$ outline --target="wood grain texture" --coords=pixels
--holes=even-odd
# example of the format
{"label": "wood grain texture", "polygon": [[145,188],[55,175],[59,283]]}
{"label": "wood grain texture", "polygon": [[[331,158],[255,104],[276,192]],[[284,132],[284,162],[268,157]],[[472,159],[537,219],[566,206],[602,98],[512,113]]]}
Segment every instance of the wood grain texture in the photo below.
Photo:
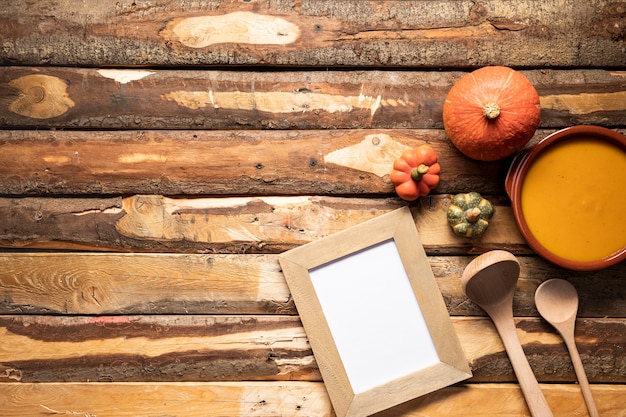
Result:
{"label": "wood grain texture", "polygon": [[624,12],[622,3],[608,0],[595,0],[584,3],[576,0],[533,2],[518,0],[503,2],[495,0],[407,2],[390,0],[373,2],[349,1],[240,2],[235,0],[214,1],[208,5],[181,0],[156,4],[146,1],[104,3],[94,0],[69,5],[60,0],[40,0],[37,8],[25,8],[16,3],[6,5],[0,13],[0,37],[5,39],[0,50],[0,64],[97,65],[157,66],[162,65],[235,65],[409,67],[466,67],[499,64],[514,66],[550,66],[615,67],[624,65]]}
{"label": "wood grain texture", "polygon": [[[0,216],[12,220],[0,225],[0,247],[9,248],[79,249],[146,252],[227,253],[277,253],[323,237],[402,207],[405,203],[396,198],[355,198],[308,196],[278,197],[186,198],[176,198],[152,195],[138,195],[124,198],[0,198]],[[516,227],[510,206],[495,203],[496,208],[489,232],[478,240],[456,237],[447,223],[446,212],[451,200],[452,195],[434,195],[420,199],[412,208],[422,243],[430,254],[460,254],[477,253],[497,247],[510,249],[520,254],[531,253]]]}
{"label": "wood grain texture", "polygon": [[[227,255],[77,253],[5,253],[0,254],[0,314],[107,314],[111,315],[142,314],[278,314],[293,315],[297,313],[276,255]],[[555,266],[536,256],[520,256],[521,272],[513,306],[515,316],[538,316],[533,299],[536,288],[543,282],[552,278],[568,279],[577,289],[580,296],[578,315],[585,318],[626,318],[626,290],[622,284],[626,271],[626,265],[622,264],[598,271],[569,271]],[[450,315],[459,316],[485,316],[484,312],[463,294],[460,282],[462,272],[473,256],[430,256],[429,261]]]}
{"label": "wood grain texture", "polygon": [[[10,382],[165,381],[206,381],[287,380],[320,381],[320,375],[306,334],[297,316],[164,315],[71,317],[67,316],[10,315],[0,317],[0,334],[4,343],[0,355],[0,382]],[[589,380],[594,383],[625,383],[626,367],[626,319],[580,319],[577,325],[577,343]],[[493,324],[487,317],[466,318],[454,316],[453,325],[473,372],[472,382],[512,382],[516,380],[510,362]],[[536,377],[543,382],[576,382],[575,374],[567,351],[561,339],[549,324],[538,318],[516,318],[516,324],[519,337]]]}
{"label": "wood grain texture", "polygon": [[[78,415],[84,417],[113,417],[139,415],[150,417],[158,417],[166,414],[173,417],[198,417],[210,415],[219,415],[224,417],[281,415],[331,417],[335,416],[323,385],[315,382],[288,382],[266,383],[249,382],[236,384],[225,382],[221,383],[106,383],[38,384],[16,383],[0,384],[0,396],[5,399],[3,411],[6,417],[65,415]],[[447,417],[455,414],[461,409],[467,417],[483,417],[487,415],[510,416],[527,415],[528,411],[518,387],[512,384],[467,384],[446,388],[381,413],[380,417]],[[586,416],[586,409],[577,385],[541,385],[550,405],[556,410],[555,417]],[[622,386],[608,385],[595,385],[592,392],[597,399],[600,414],[609,417],[619,417],[623,411],[620,401],[626,393]]]}
{"label": "wood grain texture", "polygon": [[[532,297],[538,285],[549,278],[565,278],[575,285],[581,297],[576,332],[578,346],[602,417],[625,416],[626,262],[602,271],[578,272],[558,268],[533,254],[519,235],[502,182],[509,160],[487,164],[465,159],[450,144],[442,128],[441,107],[447,91],[464,73],[484,65],[508,65],[524,72],[541,96],[541,125],[529,147],[558,128],[589,123],[625,132],[626,122],[626,4],[621,0],[470,0],[384,1],[270,0],[167,0],[99,1],[33,0],[1,3],[0,16],[0,415],[9,417],[64,415],[84,416],[335,416],[276,257],[281,252],[339,231],[407,204],[396,197],[386,175],[393,155],[404,147],[429,142],[442,157],[442,182],[433,195],[409,204],[439,287],[475,375],[472,380],[423,396],[379,415],[392,417],[518,416],[529,413],[492,322],[461,291],[459,277],[473,256],[495,248],[516,253],[523,267],[513,305],[519,337],[555,416],[580,417],[588,415],[565,347],[555,330],[538,316]],[[452,193],[477,190],[496,203],[496,216],[484,239],[468,240],[453,237],[444,219]]]}
{"label": "wood grain texture", "polygon": [[276,257],[272,255],[214,255],[67,253],[1,253],[0,261],[4,268],[0,271],[0,314],[212,314],[278,314],[295,315],[296,311]]}
{"label": "wood grain texture", "polygon": [[479,192],[495,194],[503,191],[501,179],[508,168],[505,161],[487,164],[469,161],[452,146],[442,130],[363,130],[326,130],[304,131],[114,131],[0,131],[0,176],[5,180],[0,183],[0,193],[18,195],[122,194],[205,195],[343,195],[394,195],[394,188],[389,179],[394,160],[406,149],[428,143],[438,152],[443,171],[437,193],[460,193],[471,181]]}
{"label": "wood grain texture", "polygon": [[[0,67],[0,127],[98,129],[342,129],[350,128],[437,129],[443,128],[441,110],[447,92],[466,72],[456,70],[422,71],[365,70],[349,71],[240,71],[145,69],[114,69],[39,67]],[[560,128],[577,124],[592,124],[610,127],[626,126],[626,111],[622,103],[626,100],[626,71],[568,69],[562,70],[542,69],[521,71],[533,84],[541,97],[541,128]]]}
{"label": "wood grain texture", "polygon": [[35,384],[0,384],[0,395],[3,399],[3,414],[7,417],[27,416],[76,415],[83,417],[126,416],[179,416],[184,417],[289,415],[302,416],[333,416],[332,408],[322,384],[297,382],[279,383],[258,383],[250,382],[238,384],[226,382],[222,383],[155,383],[151,384],[139,383]]}

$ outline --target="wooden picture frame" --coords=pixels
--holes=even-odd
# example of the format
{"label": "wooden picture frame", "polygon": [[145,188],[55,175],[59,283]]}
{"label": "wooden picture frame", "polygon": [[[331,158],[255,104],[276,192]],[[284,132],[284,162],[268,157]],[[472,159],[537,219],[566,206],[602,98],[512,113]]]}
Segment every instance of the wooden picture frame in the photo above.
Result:
{"label": "wooden picture frame", "polygon": [[471,372],[418,234],[409,207],[404,207],[340,232],[283,253],[278,258],[293,297],[337,417],[367,416],[471,377]]}

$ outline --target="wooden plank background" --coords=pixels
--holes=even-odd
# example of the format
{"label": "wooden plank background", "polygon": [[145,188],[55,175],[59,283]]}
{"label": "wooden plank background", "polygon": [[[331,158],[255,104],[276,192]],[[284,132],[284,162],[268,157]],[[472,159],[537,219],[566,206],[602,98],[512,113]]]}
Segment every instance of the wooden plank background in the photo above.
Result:
{"label": "wooden plank background", "polygon": [[[0,126],[87,129],[232,129],[237,131],[263,129],[404,129],[439,129],[443,127],[441,116],[443,103],[450,86],[466,73],[461,71],[376,70],[282,71],[183,70],[140,68],[97,68],[8,66],[0,68],[0,86],[3,97],[0,105],[3,115]],[[521,71],[535,86],[540,95],[542,128],[557,128],[577,124],[608,124],[622,127],[626,122],[622,104],[626,99],[624,71],[601,68],[564,70],[547,68]]]}
{"label": "wooden plank background", "polygon": [[[626,133],[626,3],[617,0],[331,1],[324,0],[96,1],[36,0],[27,4],[3,1],[0,12],[0,414],[9,417],[63,414],[87,416],[334,416],[332,408],[276,257],[280,252],[310,242],[407,204],[396,197],[388,177],[389,167],[401,150],[427,142],[437,150],[442,167],[441,183],[430,196],[409,204],[436,278],[475,376],[469,380],[383,412],[384,416],[521,416],[528,412],[506,354],[491,322],[461,291],[459,277],[473,256],[492,249],[507,249],[519,256],[523,271],[513,303],[517,329],[525,351],[556,417],[588,415],[566,350],[557,333],[539,317],[532,300],[535,288],[549,278],[564,278],[576,285],[581,298],[576,333],[578,346],[602,416],[623,416],[626,411],[626,264],[591,273],[563,270],[534,255],[518,232],[503,184],[511,159],[489,163],[468,160],[453,147],[444,133],[440,110],[448,90],[466,71],[485,65],[508,65],[521,71],[535,84],[541,99],[541,125],[528,147],[559,128],[582,123],[602,126]],[[481,240],[455,238],[444,220],[452,195],[472,190],[481,192],[497,205],[491,229]]]}
{"label": "wooden plank background", "polygon": [[60,1],[42,0],[27,12],[20,3],[6,4],[1,13],[4,39],[11,40],[2,44],[2,64],[106,66],[133,65],[168,66],[229,65],[267,65],[306,67],[349,66],[376,67],[468,67],[499,64],[540,67],[610,67],[623,65],[624,13],[622,2],[607,0],[583,2],[577,0],[545,1],[511,0],[460,1],[431,0],[408,2],[399,0],[377,1],[348,0],[337,2],[322,0],[276,1],[233,1],[190,2],[182,0],[167,2],[135,1],[102,2],[94,0],[68,4]]}

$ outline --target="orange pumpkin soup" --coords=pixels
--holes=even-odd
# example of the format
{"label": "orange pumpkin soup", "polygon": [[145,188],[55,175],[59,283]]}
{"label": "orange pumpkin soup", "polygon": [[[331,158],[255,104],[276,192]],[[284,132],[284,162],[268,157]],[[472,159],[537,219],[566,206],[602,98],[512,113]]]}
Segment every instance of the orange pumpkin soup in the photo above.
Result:
{"label": "orange pumpkin soup", "polygon": [[602,259],[626,247],[626,151],[608,141],[580,138],[558,142],[546,149],[534,162],[527,171],[521,190],[521,205],[524,218],[529,230],[539,243],[552,253],[566,259],[585,262]]}

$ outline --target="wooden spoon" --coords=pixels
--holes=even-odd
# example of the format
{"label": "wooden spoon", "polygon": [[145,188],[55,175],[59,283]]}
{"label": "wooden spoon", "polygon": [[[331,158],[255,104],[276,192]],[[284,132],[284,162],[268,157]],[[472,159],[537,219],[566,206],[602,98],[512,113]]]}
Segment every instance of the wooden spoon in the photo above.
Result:
{"label": "wooden spoon", "polygon": [[469,263],[463,273],[461,279],[463,291],[474,302],[484,309],[491,318],[503,342],[532,416],[539,417],[548,417],[553,415],[528,362],[518,337],[513,317],[512,305],[513,297],[520,270],[519,262],[511,253],[499,250],[494,250],[479,256]]}
{"label": "wooden spoon", "polygon": [[578,295],[574,286],[566,280],[558,279],[550,279],[541,284],[537,289],[535,295],[535,303],[538,310],[542,317],[554,327],[561,335],[571,356],[572,361],[590,417],[600,417],[586,376],[586,374],[576,346],[574,334],[575,323],[578,307]]}

